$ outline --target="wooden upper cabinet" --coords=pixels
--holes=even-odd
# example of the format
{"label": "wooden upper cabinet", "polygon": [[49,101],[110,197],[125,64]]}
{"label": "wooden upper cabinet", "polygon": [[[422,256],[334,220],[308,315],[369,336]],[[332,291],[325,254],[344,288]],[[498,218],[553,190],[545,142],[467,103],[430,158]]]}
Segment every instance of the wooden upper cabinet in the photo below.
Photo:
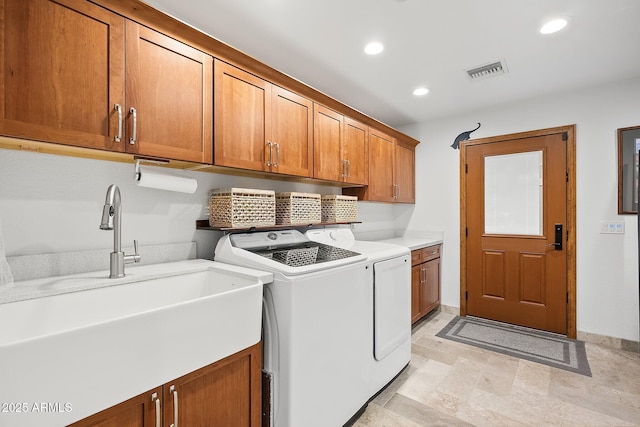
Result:
{"label": "wooden upper cabinet", "polygon": [[214,69],[214,161],[215,165],[309,177],[312,171],[313,151],[312,102],[308,99],[279,87],[236,67],[216,59]]}
{"label": "wooden upper cabinet", "polygon": [[369,142],[370,134],[369,127],[355,120],[345,117],[344,130],[345,128],[342,155],[342,159],[347,160],[347,175],[344,182],[365,185],[369,182]]}
{"label": "wooden upper cabinet", "polygon": [[343,189],[343,193],[357,196],[359,200],[383,202],[415,203],[415,145],[409,142],[405,142],[392,137],[373,128],[369,128],[368,158],[369,162],[368,168],[371,172],[368,176],[368,186],[347,188]]}
{"label": "wooden upper cabinet", "polygon": [[368,181],[368,161],[369,127],[318,104],[314,104],[314,178],[350,183],[366,185]]}
{"label": "wooden upper cabinet", "polygon": [[[137,0],[114,2],[107,0],[0,0],[0,135],[59,144],[295,176],[308,177],[368,187],[359,189],[367,200],[412,202],[414,190],[405,166],[414,170],[411,150],[393,149],[395,139],[343,115],[341,105],[328,104],[332,109],[317,105],[310,98],[322,99],[321,95],[276,73],[237,52],[222,50],[227,62],[211,57],[218,43],[148,7],[141,7]],[[272,83],[234,65],[235,57],[249,63],[248,70],[270,77]],[[395,156],[401,159],[403,166],[395,167]],[[297,94],[282,86],[298,88]]]}
{"label": "wooden upper cabinet", "polygon": [[214,165],[262,171],[268,170],[267,161],[269,153],[266,147],[267,134],[271,134],[271,123],[265,119],[270,115],[271,84],[249,73],[232,66],[215,58],[214,65]]}
{"label": "wooden upper cabinet", "polygon": [[49,142],[203,163],[212,163],[212,57],[148,28],[137,24],[85,0],[0,0],[3,52],[0,62],[0,134]]}
{"label": "wooden upper cabinet", "polygon": [[396,193],[394,181],[395,179],[395,150],[396,142],[395,138],[371,128],[369,140],[369,166],[372,173],[369,174],[369,183],[366,195],[366,200],[386,202],[394,202]]}
{"label": "wooden upper cabinet", "polygon": [[308,177],[312,177],[313,163],[313,104],[311,100],[277,86],[273,86],[272,95],[272,118],[272,134],[270,140],[273,153],[271,171],[284,174]]}
{"label": "wooden upper cabinet", "polygon": [[411,203],[415,203],[415,146],[404,143],[398,139],[395,149],[395,180],[396,202]]}
{"label": "wooden upper cabinet", "polygon": [[125,97],[124,65],[125,61],[124,18],[86,1],[78,0],[0,0],[1,49],[0,62],[0,134],[63,144],[116,151],[124,151],[124,138],[117,142],[118,118],[113,105],[118,104],[124,107]]}
{"label": "wooden upper cabinet", "polygon": [[131,21],[126,21],[126,30],[126,152],[203,163],[212,163],[213,57],[174,39]]}
{"label": "wooden upper cabinet", "polygon": [[314,104],[314,168],[313,177],[315,178],[336,181],[343,181],[346,175],[346,164],[342,156],[342,152],[344,133],[344,116],[318,104]]}

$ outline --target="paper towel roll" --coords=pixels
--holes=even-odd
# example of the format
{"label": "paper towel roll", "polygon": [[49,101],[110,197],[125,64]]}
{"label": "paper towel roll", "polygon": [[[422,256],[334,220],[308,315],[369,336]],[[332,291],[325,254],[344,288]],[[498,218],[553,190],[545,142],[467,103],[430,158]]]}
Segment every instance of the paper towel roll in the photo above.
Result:
{"label": "paper towel roll", "polygon": [[146,167],[140,166],[140,169],[136,185],[142,187],[159,189],[178,192],[193,193],[197,190],[197,180],[189,178],[166,174],[153,171]]}

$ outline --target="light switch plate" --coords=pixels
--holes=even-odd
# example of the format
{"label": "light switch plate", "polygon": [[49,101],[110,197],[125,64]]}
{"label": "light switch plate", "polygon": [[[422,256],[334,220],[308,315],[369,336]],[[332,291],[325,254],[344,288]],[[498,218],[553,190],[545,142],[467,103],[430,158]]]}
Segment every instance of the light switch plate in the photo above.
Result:
{"label": "light switch plate", "polygon": [[625,230],[625,226],[624,222],[620,221],[601,221],[601,225],[600,232],[602,234],[624,234]]}

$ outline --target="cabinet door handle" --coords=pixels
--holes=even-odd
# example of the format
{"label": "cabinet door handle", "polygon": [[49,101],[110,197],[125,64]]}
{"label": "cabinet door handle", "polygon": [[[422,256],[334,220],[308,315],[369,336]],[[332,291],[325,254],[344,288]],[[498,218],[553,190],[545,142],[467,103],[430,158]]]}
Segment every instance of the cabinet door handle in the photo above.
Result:
{"label": "cabinet door handle", "polygon": [[174,385],[171,385],[169,390],[173,395],[173,408],[174,422],[169,426],[172,427],[178,427],[178,393]]}
{"label": "cabinet door handle", "polygon": [[271,141],[267,141],[267,145],[269,146],[269,161],[267,162],[267,166],[270,167],[272,166],[273,154],[273,144]]}
{"label": "cabinet door handle", "polygon": [[342,172],[341,176],[342,178],[346,178],[347,176],[347,160],[343,159],[342,162]]}
{"label": "cabinet door handle", "polygon": [[280,152],[279,143],[275,142],[276,152],[276,160],[274,164],[273,165],[274,167],[278,167],[280,159]]}
{"label": "cabinet door handle", "polygon": [[135,145],[137,137],[137,112],[135,108],[131,106],[130,111],[130,112],[132,116],[133,125],[132,130],[132,135],[129,141],[130,145]]}
{"label": "cabinet door handle", "polygon": [[121,142],[122,134],[122,108],[120,104],[116,104],[115,103],[114,108],[117,112],[118,116],[118,129],[117,134],[114,138],[115,142]]}
{"label": "cabinet door handle", "polygon": [[155,426],[157,427],[161,427],[161,412],[160,400],[157,395],[157,393],[153,393],[151,397],[153,402],[155,403],[155,421],[156,419]]}
{"label": "cabinet door handle", "polygon": [[347,160],[347,177],[350,177],[350,160]]}

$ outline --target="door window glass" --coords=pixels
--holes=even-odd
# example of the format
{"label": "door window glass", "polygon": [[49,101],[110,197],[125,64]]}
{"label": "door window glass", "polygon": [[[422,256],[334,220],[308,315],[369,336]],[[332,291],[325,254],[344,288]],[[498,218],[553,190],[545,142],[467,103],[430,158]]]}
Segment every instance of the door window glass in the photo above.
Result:
{"label": "door window glass", "polygon": [[543,180],[542,173],[542,151],[520,153],[490,156],[485,157],[484,179],[485,195],[484,201],[485,213],[485,234],[542,235]]}

